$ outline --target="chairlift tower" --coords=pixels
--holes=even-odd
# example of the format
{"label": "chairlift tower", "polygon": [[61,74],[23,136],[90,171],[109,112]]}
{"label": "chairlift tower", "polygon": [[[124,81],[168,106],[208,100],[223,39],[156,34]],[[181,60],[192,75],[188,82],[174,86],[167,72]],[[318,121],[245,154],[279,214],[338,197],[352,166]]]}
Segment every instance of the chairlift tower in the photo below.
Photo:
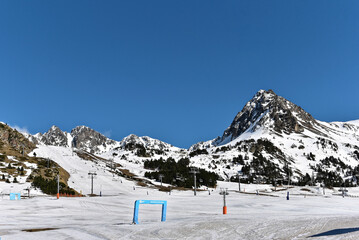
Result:
{"label": "chairlift tower", "polygon": [[199,173],[198,169],[193,167],[192,169],[191,167],[190,173],[193,173],[194,175],[194,196],[196,196],[196,174]]}
{"label": "chairlift tower", "polygon": [[218,194],[223,195],[223,214],[227,214],[226,198],[226,195],[229,195],[228,190],[227,192],[228,188],[221,188],[220,191],[220,193]]}
{"label": "chairlift tower", "polygon": [[164,176],[163,174],[159,174],[159,177],[161,184],[162,187],[162,180]]}
{"label": "chairlift tower", "polygon": [[311,178],[312,186],[314,186],[315,182],[316,177],[317,179],[318,173],[319,172],[316,172],[312,171],[312,177]]}
{"label": "chairlift tower", "polygon": [[258,183],[259,185],[262,181],[262,177],[261,176],[257,176],[256,180],[255,178],[256,186],[256,195],[259,195]]}
{"label": "chairlift tower", "polygon": [[59,180],[60,178],[58,174],[57,176],[57,199],[59,199],[59,191],[60,189]]}
{"label": "chairlift tower", "polygon": [[286,164],[288,172],[288,182],[287,191],[287,195],[286,199],[289,200],[289,195],[290,195],[289,191],[290,183],[290,178],[291,180],[290,174],[291,170],[290,172],[289,164],[287,162]]}
{"label": "chairlift tower", "polygon": [[93,195],[93,180],[96,176],[98,174],[94,171],[89,171],[88,175],[89,177],[90,179],[91,177],[91,195]]}
{"label": "chairlift tower", "polygon": [[241,191],[240,180],[241,176],[243,176],[243,172],[242,171],[238,171],[237,174],[238,178],[238,182],[239,192]]}

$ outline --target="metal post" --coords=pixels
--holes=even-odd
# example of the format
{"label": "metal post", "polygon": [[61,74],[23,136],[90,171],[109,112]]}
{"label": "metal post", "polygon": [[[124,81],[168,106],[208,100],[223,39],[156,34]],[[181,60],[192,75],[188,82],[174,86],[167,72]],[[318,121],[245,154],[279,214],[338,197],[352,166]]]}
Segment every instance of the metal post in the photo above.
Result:
{"label": "metal post", "polygon": [[262,178],[259,176],[255,179],[256,183],[256,195],[260,195],[259,194],[258,184],[261,183]]}
{"label": "metal post", "polygon": [[88,174],[91,179],[91,195],[93,195],[93,180],[96,175],[97,175],[96,172],[91,172],[91,170]]}
{"label": "metal post", "polygon": [[287,195],[286,199],[289,200],[289,195],[290,195],[289,191],[290,183],[290,171],[289,164],[287,164],[288,172],[288,182]]}
{"label": "metal post", "polygon": [[57,199],[59,199],[59,175],[57,175]]}
{"label": "metal post", "polygon": [[346,188],[346,184],[344,179],[344,185],[345,195],[347,191]]}
{"label": "metal post", "polygon": [[91,195],[93,195],[93,174],[91,177]]}
{"label": "metal post", "polygon": [[195,168],[191,168],[190,174],[191,173],[195,174],[194,175],[194,196],[196,196],[196,174],[200,172]]}
{"label": "metal post", "polygon": [[312,186],[314,186],[314,172],[312,170]]}
{"label": "metal post", "polygon": [[196,197],[196,174],[194,174],[194,194]]}
{"label": "metal post", "polygon": [[238,181],[239,189],[239,193],[241,191],[240,184],[240,176],[238,174]]}
{"label": "metal post", "polygon": [[290,184],[290,179],[291,181],[290,174],[290,169],[288,168],[289,173],[288,186],[289,188]]}
{"label": "metal post", "polygon": [[162,180],[164,176],[165,175],[161,174],[159,176],[161,183],[161,187],[162,185]]}
{"label": "metal post", "polygon": [[229,194],[226,187],[225,189],[222,188],[219,194],[222,195],[223,195],[223,214],[227,214],[226,198],[226,194],[227,195]]}
{"label": "metal post", "polygon": [[242,171],[238,171],[237,176],[238,174],[238,181],[239,193],[241,191],[240,182],[241,175],[243,175]]}

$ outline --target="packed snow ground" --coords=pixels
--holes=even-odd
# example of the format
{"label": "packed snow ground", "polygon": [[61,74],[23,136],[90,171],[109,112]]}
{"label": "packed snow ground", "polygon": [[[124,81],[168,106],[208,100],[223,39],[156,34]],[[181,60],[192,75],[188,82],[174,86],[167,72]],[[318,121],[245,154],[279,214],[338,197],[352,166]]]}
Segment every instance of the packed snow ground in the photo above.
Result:
{"label": "packed snow ground", "polygon": [[[209,196],[207,191],[198,192],[197,196],[193,196],[193,191],[173,191],[171,195],[152,189],[133,189],[129,183],[123,182],[121,186],[123,193],[115,196],[72,198],[38,197],[16,201],[11,201],[5,196],[0,200],[1,206],[0,236],[4,239],[128,239],[302,239],[320,234],[326,239],[358,239],[359,235],[358,221],[359,217],[359,198],[334,196],[328,193],[328,197],[314,196],[292,195],[289,201],[285,199],[285,194],[276,194],[280,197],[275,197],[235,192],[238,184],[220,182],[219,186],[228,187],[231,191],[227,197],[228,215],[222,215],[223,198],[219,194],[218,187]],[[162,199],[168,201],[167,222],[160,222],[161,209],[160,205],[140,205],[139,225],[132,225],[133,209],[134,201],[139,199]],[[56,228],[52,230],[32,232],[23,231],[31,229],[45,229]],[[246,185],[247,189],[257,187]],[[329,232],[334,230],[333,235]]]}
{"label": "packed snow ground", "polygon": [[[82,160],[76,155],[72,155],[71,149],[60,147],[42,146],[34,150],[38,156],[49,157],[58,163],[70,173],[69,185],[77,190],[86,194],[90,193],[91,181],[88,177],[88,171],[96,171],[98,175],[94,182],[94,194],[102,193],[102,197],[62,198],[58,200],[51,196],[45,196],[34,191],[32,198],[25,198],[19,201],[10,201],[8,192],[21,191],[25,185],[17,184],[5,184],[1,185],[3,195],[0,199],[1,208],[0,235],[1,239],[125,239],[302,239],[317,235],[321,238],[330,239],[359,239],[359,222],[359,188],[350,188],[348,193],[351,197],[341,197],[338,189],[333,190],[325,189],[325,195],[320,187],[300,187],[290,188],[290,201],[286,200],[287,189],[283,186],[274,191],[271,185],[241,184],[242,193],[238,193],[238,183],[218,182],[218,187],[209,191],[199,191],[195,197],[192,191],[173,191],[171,195],[166,192],[161,192],[154,188],[140,187],[134,182],[117,176],[113,177],[105,163],[100,161],[96,162]],[[160,222],[161,210],[161,205],[140,205],[139,225],[132,225],[134,201],[141,199],[168,200],[167,222]],[[228,215],[222,215],[223,198],[219,193],[221,188],[228,188],[229,193],[227,197]],[[258,189],[259,195],[255,194]]]}

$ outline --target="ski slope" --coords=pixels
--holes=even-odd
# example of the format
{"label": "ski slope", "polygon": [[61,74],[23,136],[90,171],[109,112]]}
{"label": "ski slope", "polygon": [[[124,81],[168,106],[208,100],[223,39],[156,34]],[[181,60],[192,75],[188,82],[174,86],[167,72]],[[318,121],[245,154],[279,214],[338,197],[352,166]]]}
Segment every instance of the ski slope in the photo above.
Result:
{"label": "ski slope", "polygon": [[93,190],[94,194],[100,195],[100,192],[105,195],[115,195],[122,194],[135,186],[134,182],[124,179],[112,174],[109,167],[106,167],[106,161],[90,161],[84,160],[77,156],[76,153],[73,153],[71,148],[55,146],[39,146],[33,151],[39,156],[45,158],[49,158],[57,163],[67,171],[71,175],[68,181],[68,185],[77,191],[86,194],[91,194],[91,180],[88,175],[89,171],[97,173],[94,183]]}

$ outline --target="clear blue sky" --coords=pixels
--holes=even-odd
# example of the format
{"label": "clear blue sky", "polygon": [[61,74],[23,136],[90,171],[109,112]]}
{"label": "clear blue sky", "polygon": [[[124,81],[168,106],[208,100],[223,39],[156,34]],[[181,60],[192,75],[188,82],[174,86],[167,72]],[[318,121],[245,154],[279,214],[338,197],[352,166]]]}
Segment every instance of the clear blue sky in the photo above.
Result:
{"label": "clear blue sky", "polygon": [[4,1],[0,2],[0,60],[1,102],[0,121],[26,128],[30,133],[45,132],[54,124],[67,131],[78,125],[86,125],[119,140],[131,133],[151,136],[180,147],[188,147],[196,142],[208,140],[222,134],[234,117],[259,89],[271,89],[305,109],[317,119],[327,121],[347,121],[359,118],[359,1],[302,0],[262,1],[192,1],[147,1],[34,1]]}

